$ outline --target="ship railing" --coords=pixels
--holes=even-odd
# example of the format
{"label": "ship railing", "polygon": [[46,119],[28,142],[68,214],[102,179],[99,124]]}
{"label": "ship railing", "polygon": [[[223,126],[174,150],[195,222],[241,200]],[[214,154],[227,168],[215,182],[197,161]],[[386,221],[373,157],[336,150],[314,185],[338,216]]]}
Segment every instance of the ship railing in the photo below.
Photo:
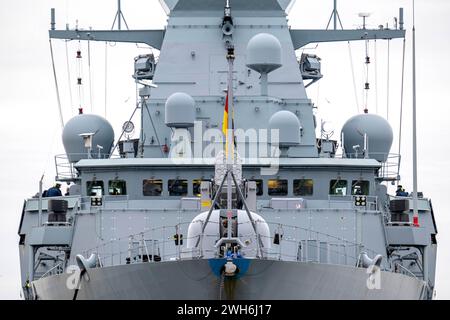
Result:
{"label": "ship railing", "polygon": [[399,173],[401,161],[401,155],[399,154],[391,153],[387,155],[387,160],[381,163],[382,165],[379,171],[378,172],[378,179],[382,180],[383,181],[396,181],[400,179]]}
{"label": "ship railing", "polygon": [[420,279],[413,273],[413,272],[402,265],[400,263],[396,262],[394,265],[394,270],[399,270],[398,273],[411,276],[418,280]]}
{"label": "ship railing", "polygon": [[67,155],[65,154],[61,154],[59,155],[55,155],[54,159],[55,161],[56,176],[56,180],[61,181],[72,181],[78,177],[78,174],[76,169],[74,168],[73,163],[70,162]]}
{"label": "ship railing", "polygon": [[[100,266],[109,266],[148,262],[173,261],[178,260],[223,257],[224,252],[212,245],[220,238],[219,232],[206,232],[191,238],[186,237],[190,223],[181,223],[171,226],[164,226],[150,229],[143,232],[114,239],[82,252],[83,256],[88,257],[93,253],[97,254]],[[357,266],[360,253],[364,251],[373,257],[379,253],[361,244],[347,240],[343,238],[306,228],[278,223],[268,223],[270,235],[260,236],[263,247],[260,246],[260,242],[253,232],[245,233],[238,232],[239,238],[249,245],[241,250],[245,257],[249,257],[285,261],[299,261],[317,263]],[[238,223],[237,228],[243,230],[251,230],[250,222]],[[187,242],[196,243],[200,244],[192,249],[187,247]],[[260,230],[260,222],[256,221],[257,230]]]}
{"label": "ship railing", "polygon": [[367,247],[361,243],[354,242],[341,237],[318,231],[311,228],[306,228],[278,223],[268,223],[269,228],[272,232],[269,238],[272,245],[270,250],[273,257],[279,260],[292,260],[330,264],[347,265],[356,265],[361,252],[366,252],[373,257],[379,253]]}
{"label": "ship railing", "polygon": [[[360,152],[356,152],[354,153],[346,153],[344,158],[359,159],[370,158],[387,159],[384,161],[380,161],[381,167],[378,172],[378,176],[377,178],[383,181],[395,181],[399,179],[399,173],[401,161],[401,155],[397,153],[390,153],[370,152],[368,157],[364,157],[364,153]],[[342,159],[344,157],[341,155]]]}
{"label": "ship railing", "polygon": [[57,264],[43,274],[42,275],[39,279],[41,279],[48,276],[56,274],[61,274],[63,271],[63,262],[61,262]]}
{"label": "ship railing", "polygon": [[[59,154],[54,157],[55,162],[56,176],[56,180],[61,181],[72,181],[78,179],[78,173],[74,166],[74,163],[69,160],[69,157],[80,159],[88,159],[87,153],[70,153],[69,155],[65,154]],[[92,153],[91,159],[103,159],[116,158],[120,158],[120,155],[116,155],[114,154],[110,156],[109,154],[100,154]]]}

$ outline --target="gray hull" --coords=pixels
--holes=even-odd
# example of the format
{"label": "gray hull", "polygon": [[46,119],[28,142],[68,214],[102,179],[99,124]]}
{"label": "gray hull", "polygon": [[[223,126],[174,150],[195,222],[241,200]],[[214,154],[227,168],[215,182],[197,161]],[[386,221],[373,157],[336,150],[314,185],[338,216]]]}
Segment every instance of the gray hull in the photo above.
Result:
{"label": "gray hull", "polygon": [[[381,272],[381,288],[369,290],[367,286],[368,275],[366,269],[341,266],[310,263],[266,260],[252,260],[244,274],[235,279],[218,277],[211,266],[211,260],[185,260],[154,263],[144,263],[92,269],[88,270],[89,280],[84,276],[76,299],[178,299],[182,300],[195,299],[240,299],[244,300],[277,299],[422,299],[425,289],[422,281],[398,273]],[[40,279],[32,283],[38,299],[73,299],[75,291],[67,288],[66,283],[68,275],[64,274]]]}

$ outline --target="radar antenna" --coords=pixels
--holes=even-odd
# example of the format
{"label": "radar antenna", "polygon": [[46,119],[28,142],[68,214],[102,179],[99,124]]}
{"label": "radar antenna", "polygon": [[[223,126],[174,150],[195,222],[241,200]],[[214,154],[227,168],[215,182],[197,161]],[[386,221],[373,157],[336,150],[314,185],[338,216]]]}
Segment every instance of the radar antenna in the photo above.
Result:
{"label": "radar antenna", "polygon": [[127,139],[128,141],[133,134],[135,129],[134,123],[131,121],[127,121],[123,124],[122,128],[123,132],[127,133],[126,134]]}
{"label": "radar antenna", "polygon": [[329,140],[334,134],[334,129],[332,129],[332,124],[328,121],[321,120],[321,135],[323,139]]}
{"label": "radar antenna", "polygon": [[122,11],[121,8],[121,0],[117,0],[117,11],[112,25],[111,30],[113,30],[117,20],[117,24],[118,30],[122,30],[121,27],[121,23],[123,19],[123,23],[124,22],[127,29],[128,31],[129,29],[129,28]]}
{"label": "radar antenna", "polygon": [[328,22],[326,30],[328,27],[332,19],[333,19],[333,26],[334,30],[337,30],[337,25],[338,19],[342,28],[342,24],[340,20],[339,14],[337,10],[337,0],[332,0],[334,1],[333,6],[333,10],[331,14]]}
{"label": "radar antenna", "polygon": [[358,14],[358,16],[363,18],[363,24],[362,28],[365,29],[366,29],[366,20],[370,15],[371,14],[366,12],[362,12]]}

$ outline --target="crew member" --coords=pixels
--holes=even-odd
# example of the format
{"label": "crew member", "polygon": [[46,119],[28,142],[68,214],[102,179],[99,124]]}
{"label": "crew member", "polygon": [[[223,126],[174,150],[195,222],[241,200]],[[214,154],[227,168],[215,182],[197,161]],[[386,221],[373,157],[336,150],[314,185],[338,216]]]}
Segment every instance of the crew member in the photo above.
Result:
{"label": "crew member", "polygon": [[27,279],[25,283],[25,286],[24,287],[26,291],[27,298],[29,299],[31,294],[31,285],[29,279]]}
{"label": "crew member", "polygon": [[398,185],[397,188],[396,192],[396,196],[407,197],[408,195],[408,193],[404,191],[406,190],[400,185]]}
{"label": "crew member", "polygon": [[62,193],[60,189],[61,188],[61,184],[60,183],[56,183],[53,187],[47,190],[46,198],[47,197],[55,197],[62,196]]}

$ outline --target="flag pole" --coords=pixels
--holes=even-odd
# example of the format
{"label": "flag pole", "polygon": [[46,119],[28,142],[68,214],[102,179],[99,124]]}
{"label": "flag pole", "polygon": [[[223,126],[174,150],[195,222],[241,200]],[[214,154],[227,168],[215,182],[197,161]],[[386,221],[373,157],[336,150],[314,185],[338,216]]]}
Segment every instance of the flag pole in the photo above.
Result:
{"label": "flag pole", "polygon": [[233,63],[235,58],[234,51],[234,47],[230,45],[227,51],[227,58],[229,70],[228,73],[228,88],[227,92],[228,108],[227,120],[226,143],[227,171],[227,237],[229,240],[232,236],[232,178],[231,173],[233,166],[233,156],[234,152],[233,147],[233,134],[234,136],[232,125],[233,101]]}
{"label": "flag pole", "polygon": [[416,58],[415,35],[415,5],[413,0],[413,16],[412,39],[412,47],[413,51],[412,60],[413,65],[412,67],[413,89],[413,224],[415,227],[419,227],[418,211],[417,178],[417,153],[416,122]]}

